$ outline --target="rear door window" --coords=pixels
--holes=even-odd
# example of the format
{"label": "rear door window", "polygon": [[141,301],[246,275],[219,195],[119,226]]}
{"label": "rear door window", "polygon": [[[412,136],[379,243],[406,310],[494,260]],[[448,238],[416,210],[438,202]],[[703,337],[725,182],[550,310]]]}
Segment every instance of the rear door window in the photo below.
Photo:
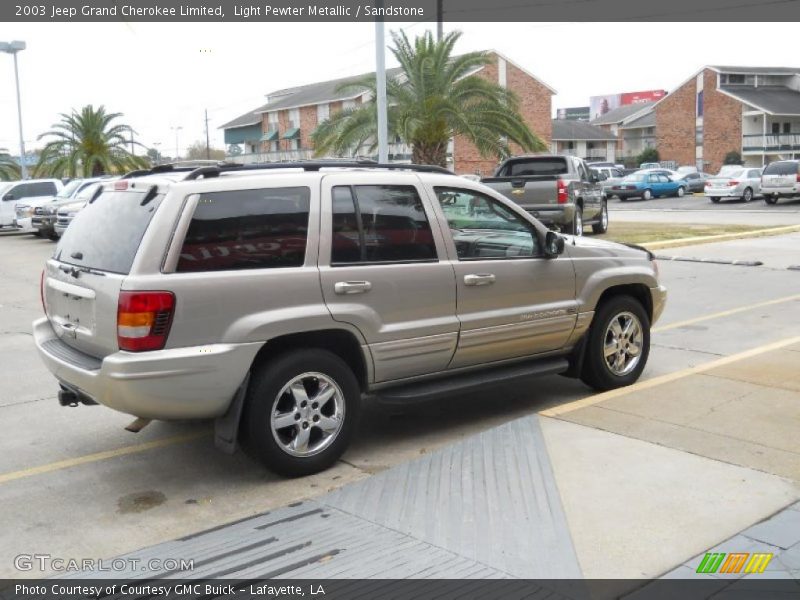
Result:
{"label": "rear door window", "polygon": [[54,253],[54,258],[64,263],[115,273],[128,274],[145,232],[163,197],[154,188],[150,191],[107,191],[103,193],[77,213],[62,237]]}
{"label": "rear door window", "polygon": [[302,266],[305,260],[310,204],[310,189],[306,187],[284,187],[205,193],[200,197],[183,243],[177,266],[177,272],[217,271],[297,267]]}
{"label": "rear door window", "polygon": [[427,261],[438,260],[431,229],[421,199],[414,186],[394,185],[335,186],[332,191],[333,233],[331,264],[338,264]]}

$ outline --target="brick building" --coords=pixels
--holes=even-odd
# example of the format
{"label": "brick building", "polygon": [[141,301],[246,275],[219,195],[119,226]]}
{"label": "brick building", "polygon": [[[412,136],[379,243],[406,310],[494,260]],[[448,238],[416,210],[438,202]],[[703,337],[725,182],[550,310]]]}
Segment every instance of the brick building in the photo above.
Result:
{"label": "brick building", "polygon": [[623,105],[613,109],[601,116],[592,120],[590,124],[606,131],[615,136],[617,141],[615,152],[617,159],[622,160],[638,156],[644,148],[654,145],[654,134],[652,130],[655,126],[649,124],[647,116],[652,110],[654,102],[639,103]]}
{"label": "brick building", "polygon": [[[244,153],[230,159],[246,163],[305,159],[313,157],[311,135],[317,125],[339,110],[357,105],[369,99],[368,91],[359,87],[343,89],[348,84],[355,84],[366,76],[365,75],[316,83],[277,91],[268,94],[266,104],[231,121],[222,126],[226,145],[238,145]],[[549,145],[552,132],[552,96],[555,91],[523,68],[497,52],[489,51],[490,63],[472,72],[469,76],[482,77],[498,83],[514,92],[519,100],[520,111],[531,129]],[[448,146],[449,167],[460,173],[490,174],[497,164],[498,158],[482,158],[472,143],[457,135]],[[410,161],[411,149],[400,140],[394,140],[389,149],[389,161],[400,162]],[[352,156],[367,154],[366,147],[352,150]],[[387,69],[387,77],[399,76],[400,69]]]}
{"label": "brick building", "polygon": [[714,173],[718,171],[728,152],[739,152],[747,166],[761,166],[773,160],[800,156],[800,68],[706,66],[688,79],[667,96],[654,105],[657,147],[662,160],[673,160],[682,165],[695,165],[701,170]]}
{"label": "brick building", "polygon": [[561,119],[552,121],[551,152],[557,154],[575,156],[588,160],[616,162],[616,153],[617,137],[609,131],[582,121]]}

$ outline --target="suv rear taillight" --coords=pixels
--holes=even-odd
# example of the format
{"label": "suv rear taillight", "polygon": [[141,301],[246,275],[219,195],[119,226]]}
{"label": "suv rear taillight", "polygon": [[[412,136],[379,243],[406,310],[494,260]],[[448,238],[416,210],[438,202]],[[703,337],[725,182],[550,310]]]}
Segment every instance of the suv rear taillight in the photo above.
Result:
{"label": "suv rear taillight", "polygon": [[559,178],[557,181],[557,203],[564,204],[568,202],[568,189],[567,185],[564,180]]}
{"label": "suv rear taillight", "polygon": [[43,310],[46,316],[47,314],[47,310],[45,302],[45,296],[44,292],[45,278],[46,269],[44,269],[41,274],[40,281],[40,297]]}
{"label": "suv rear taillight", "polygon": [[799,183],[800,183],[800,174],[799,172],[796,176],[796,182]]}
{"label": "suv rear taillight", "polygon": [[175,297],[172,292],[162,291],[121,291],[119,298],[117,323],[118,343],[119,349],[135,352],[139,351],[160,350],[165,346],[175,308]]}

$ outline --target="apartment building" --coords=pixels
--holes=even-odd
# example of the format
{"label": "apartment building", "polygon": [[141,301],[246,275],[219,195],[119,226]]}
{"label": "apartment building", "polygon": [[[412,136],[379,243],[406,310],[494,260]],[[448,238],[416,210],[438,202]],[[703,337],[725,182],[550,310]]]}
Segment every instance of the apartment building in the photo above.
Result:
{"label": "apartment building", "polygon": [[591,125],[606,131],[614,136],[616,140],[615,152],[617,159],[621,160],[636,157],[644,148],[654,145],[654,124],[650,125],[648,116],[656,102],[641,102],[619,106],[590,121]]}
{"label": "apartment building", "polygon": [[682,165],[695,165],[706,172],[717,172],[729,152],[739,152],[747,166],[760,166],[775,160],[800,156],[800,68],[774,67],[706,66],[689,78],[654,106],[657,146],[662,160],[673,160]]}
{"label": "apartment building", "polygon": [[582,121],[561,119],[557,119],[552,122],[551,152],[558,154],[576,156],[587,160],[615,162],[616,158],[617,137],[609,131]]}
{"label": "apartment building", "polygon": [[[229,158],[246,163],[306,159],[315,155],[311,135],[318,125],[339,110],[355,106],[370,99],[366,88],[347,86],[356,84],[367,75],[361,75],[279,90],[268,94],[267,103],[222,125],[226,146],[237,145],[243,150],[242,154]],[[520,111],[531,129],[549,145],[552,132],[552,96],[557,92],[522,67],[495,51],[487,51],[491,62],[468,75],[489,79],[513,91],[519,99]],[[458,173],[490,174],[497,165],[499,157],[484,158],[468,140],[457,135],[448,146],[448,166]],[[389,147],[389,160],[396,162],[408,162],[411,158],[411,149],[399,139],[394,139]],[[368,153],[368,148],[353,148],[351,156],[362,156]],[[400,69],[387,69],[387,77],[398,77]]]}

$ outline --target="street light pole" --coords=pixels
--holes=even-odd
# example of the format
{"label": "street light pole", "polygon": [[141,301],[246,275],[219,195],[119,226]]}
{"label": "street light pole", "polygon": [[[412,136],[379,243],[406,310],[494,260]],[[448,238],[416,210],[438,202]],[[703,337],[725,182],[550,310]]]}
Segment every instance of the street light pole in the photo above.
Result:
{"label": "street light pole", "polygon": [[4,42],[0,43],[0,51],[13,54],[16,90],[18,113],[19,140],[20,152],[20,170],[22,179],[27,179],[28,174],[25,162],[25,152],[23,132],[21,105],[21,100],[18,69],[17,53],[27,47],[25,41],[13,41],[9,43]]}
{"label": "street light pole", "polygon": [[[375,21],[376,65],[376,93],[378,152],[378,163],[388,163],[388,130],[386,84],[385,54],[384,23],[382,16],[378,16]],[[375,6],[379,9],[383,7],[383,0],[375,0]]]}
{"label": "street light pole", "polygon": [[177,160],[179,156],[179,131],[182,130],[182,126],[178,126],[176,127],[171,127],[171,129],[175,131],[175,159],[177,162]]}

